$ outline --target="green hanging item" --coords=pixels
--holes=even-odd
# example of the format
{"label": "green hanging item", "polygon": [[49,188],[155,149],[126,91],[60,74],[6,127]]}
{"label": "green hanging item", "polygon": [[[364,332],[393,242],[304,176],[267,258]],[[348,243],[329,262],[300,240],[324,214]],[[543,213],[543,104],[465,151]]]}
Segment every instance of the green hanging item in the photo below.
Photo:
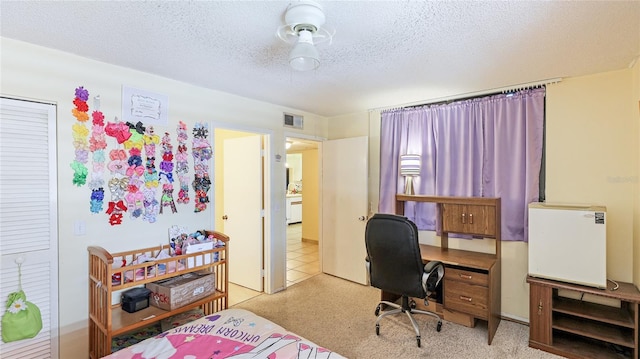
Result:
{"label": "green hanging item", "polygon": [[1,321],[2,327],[2,341],[6,343],[24,339],[33,338],[39,333],[42,328],[42,322],[40,310],[36,305],[28,301],[24,292],[21,286],[21,267],[22,261],[18,262],[19,272],[19,291],[10,293],[7,300],[6,309]]}

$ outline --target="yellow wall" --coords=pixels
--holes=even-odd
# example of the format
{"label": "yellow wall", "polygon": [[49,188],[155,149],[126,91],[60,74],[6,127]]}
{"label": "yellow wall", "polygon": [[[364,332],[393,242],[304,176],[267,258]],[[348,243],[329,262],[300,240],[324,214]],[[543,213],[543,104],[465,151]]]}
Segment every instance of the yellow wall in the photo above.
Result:
{"label": "yellow wall", "polygon": [[592,203],[607,206],[607,276],[612,279],[631,282],[633,263],[634,189],[637,185],[637,155],[638,133],[636,129],[637,119],[632,110],[632,78],[630,69],[562,80],[564,81],[547,87],[546,145],[546,201],[551,202]]}
{"label": "yellow wall", "polygon": [[302,198],[303,203],[302,212],[302,239],[307,240],[318,241],[320,233],[319,228],[320,198],[320,181],[318,157],[318,149],[307,150],[302,152],[302,163],[303,161],[302,172],[303,185]]}
{"label": "yellow wall", "polygon": [[[547,201],[592,202],[606,205],[608,210],[608,276],[623,281],[631,281],[633,270],[632,264],[636,263],[636,278],[640,277],[637,263],[640,259],[640,239],[638,235],[639,218],[638,213],[638,176],[640,131],[638,127],[637,100],[633,101],[636,110],[631,110],[632,95],[633,84],[637,82],[638,66],[633,70],[624,70],[568,79],[547,88]],[[527,275],[528,263],[528,247],[526,243],[505,241],[502,245],[502,315],[515,319],[527,321],[529,316]],[[380,111],[371,111],[370,114],[362,113],[330,118],[329,123],[331,139],[365,135],[370,135],[370,161],[369,180],[370,192],[377,190],[379,171],[379,143]],[[450,238],[449,247],[491,252],[493,245],[491,240],[468,241]],[[439,240],[430,232],[420,232],[420,243],[437,244]],[[377,208],[377,196],[370,196],[373,213]],[[632,248],[636,242],[635,258]]]}

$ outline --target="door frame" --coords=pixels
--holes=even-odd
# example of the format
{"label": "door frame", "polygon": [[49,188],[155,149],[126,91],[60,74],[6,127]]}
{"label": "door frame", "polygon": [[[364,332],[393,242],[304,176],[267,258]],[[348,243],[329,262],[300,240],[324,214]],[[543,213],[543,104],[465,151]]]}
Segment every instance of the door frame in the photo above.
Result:
{"label": "door frame", "polygon": [[[266,129],[227,123],[214,121],[210,121],[210,126],[212,134],[212,144],[215,149],[215,130],[220,129],[251,133],[263,136],[264,140],[264,150],[263,159],[264,163],[263,182],[264,217],[263,221],[264,225],[263,230],[263,242],[264,260],[263,264],[264,278],[263,292],[270,294],[274,292],[273,275],[271,268],[272,252],[272,215],[271,211],[273,191],[272,190],[272,161],[273,131]],[[212,217],[214,225],[217,214],[215,206],[212,206]],[[216,203],[215,190],[214,190],[212,203]],[[214,160],[214,173],[217,165]],[[233,238],[231,238],[230,245],[233,245]]]}

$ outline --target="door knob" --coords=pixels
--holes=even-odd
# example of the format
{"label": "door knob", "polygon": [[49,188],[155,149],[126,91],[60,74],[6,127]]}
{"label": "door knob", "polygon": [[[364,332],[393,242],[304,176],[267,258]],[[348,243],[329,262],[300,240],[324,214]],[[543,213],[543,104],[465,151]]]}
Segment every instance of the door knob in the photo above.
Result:
{"label": "door knob", "polygon": [[223,220],[227,220],[228,218],[228,216],[227,215],[223,215],[222,218]]}
{"label": "door knob", "polygon": [[367,217],[365,216],[361,216],[358,218],[360,221],[364,221],[367,220]]}

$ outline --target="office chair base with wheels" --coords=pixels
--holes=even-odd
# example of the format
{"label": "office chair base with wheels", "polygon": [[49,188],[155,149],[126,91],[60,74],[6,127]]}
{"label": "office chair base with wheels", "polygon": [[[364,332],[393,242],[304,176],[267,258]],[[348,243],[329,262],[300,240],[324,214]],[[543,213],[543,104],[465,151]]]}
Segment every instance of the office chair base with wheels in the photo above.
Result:
{"label": "office chair base with wheels", "polygon": [[[433,312],[415,309],[415,303],[412,299],[410,302],[408,296],[402,296],[400,305],[392,302],[385,301],[381,301],[376,308],[375,315],[378,317],[375,324],[376,328],[376,335],[379,335],[380,331],[380,322],[384,317],[401,313],[405,313],[410,320],[416,334],[417,346],[421,348],[421,336],[419,327],[415,319],[412,314],[423,314],[432,316],[438,319],[437,327],[436,328],[437,332],[441,332],[442,322],[440,316]],[[380,314],[383,304],[396,309],[385,311]]]}

